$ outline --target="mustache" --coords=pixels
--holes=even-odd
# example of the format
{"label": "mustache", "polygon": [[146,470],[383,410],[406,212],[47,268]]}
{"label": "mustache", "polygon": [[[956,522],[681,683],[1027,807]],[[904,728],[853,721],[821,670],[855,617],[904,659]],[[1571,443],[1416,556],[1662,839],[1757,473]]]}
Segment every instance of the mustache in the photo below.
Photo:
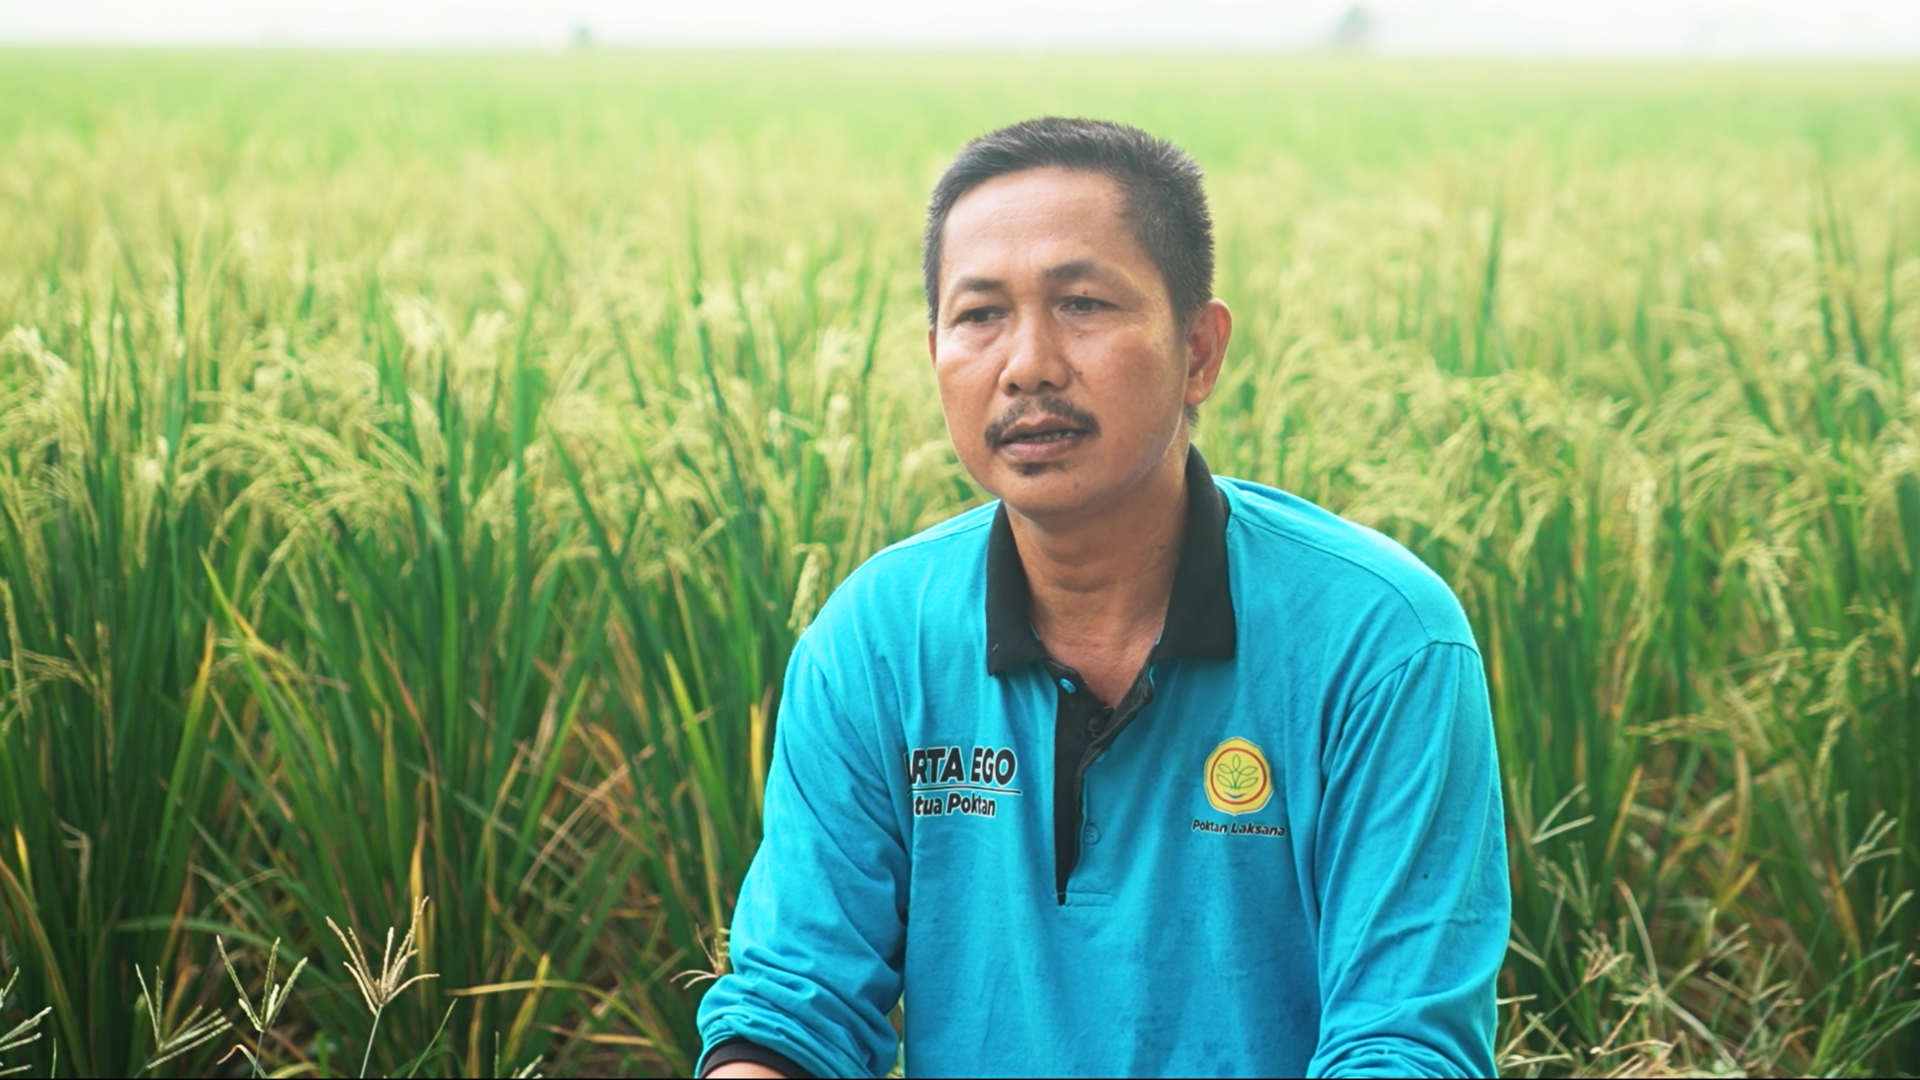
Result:
{"label": "mustache", "polygon": [[1047,395],[1036,398],[1022,398],[986,427],[984,434],[985,440],[990,447],[998,447],[1006,441],[1007,431],[1036,413],[1095,435],[1099,434],[1100,424],[1093,415],[1063,397],[1052,395]]}

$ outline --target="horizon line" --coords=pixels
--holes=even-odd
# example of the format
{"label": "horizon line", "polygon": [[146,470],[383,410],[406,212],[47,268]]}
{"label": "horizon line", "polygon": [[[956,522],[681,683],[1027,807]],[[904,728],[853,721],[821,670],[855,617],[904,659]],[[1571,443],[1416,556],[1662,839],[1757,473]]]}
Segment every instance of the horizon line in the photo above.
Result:
{"label": "horizon line", "polygon": [[1920,48],[1895,51],[1709,50],[1602,51],[1598,50],[1470,50],[1391,48],[1352,49],[1314,45],[1248,44],[1153,44],[1057,45],[944,44],[914,41],[848,41],[594,40],[589,44],[519,40],[420,42],[261,40],[106,41],[95,39],[0,39],[0,51],[131,52],[151,53],[208,51],[238,53],[507,54],[552,56],[633,53],[820,53],[977,55],[1028,58],[1050,56],[1096,57],[1265,56],[1350,62],[1413,61],[1531,62],[1776,63],[1920,65]]}

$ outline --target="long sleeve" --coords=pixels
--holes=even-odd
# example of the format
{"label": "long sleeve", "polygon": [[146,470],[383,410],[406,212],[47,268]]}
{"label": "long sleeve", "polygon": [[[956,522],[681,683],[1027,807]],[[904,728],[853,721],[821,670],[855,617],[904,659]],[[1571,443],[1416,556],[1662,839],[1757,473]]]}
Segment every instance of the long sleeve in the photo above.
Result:
{"label": "long sleeve", "polygon": [[[802,637],[789,664],[764,806],[764,838],[743,883],[730,932],[731,971],[712,986],[699,1007],[699,1026],[707,1052],[729,1039],[742,1039],[784,1055],[819,1076],[883,1075],[895,1061],[897,1038],[887,1016],[901,992],[908,863],[899,814],[886,782],[888,761],[868,707],[850,712],[835,692],[835,676],[864,658],[833,655],[833,644],[816,630]],[[860,692],[846,697],[865,704],[872,699]]]}
{"label": "long sleeve", "polygon": [[1317,948],[1322,1010],[1319,1038],[1308,1075],[1492,1076],[1496,978],[1506,950],[1511,916],[1503,818],[1492,726],[1480,656],[1467,645],[1433,642],[1362,692],[1324,747],[1324,795],[1316,839],[1315,880],[1321,915]]}

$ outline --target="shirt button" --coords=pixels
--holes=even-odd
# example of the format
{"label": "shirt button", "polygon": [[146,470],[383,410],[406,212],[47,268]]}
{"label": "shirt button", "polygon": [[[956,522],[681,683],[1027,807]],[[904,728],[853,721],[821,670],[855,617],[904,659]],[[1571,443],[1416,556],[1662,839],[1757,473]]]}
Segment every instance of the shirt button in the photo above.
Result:
{"label": "shirt button", "polygon": [[1099,841],[1100,835],[1099,830],[1092,824],[1087,824],[1083,830],[1083,838],[1085,843],[1090,845],[1095,844]]}
{"label": "shirt button", "polygon": [[1058,684],[1063,692],[1070,694],[1076,693],[1076,689],[1073,683],[1063,678],[1059,680]]}

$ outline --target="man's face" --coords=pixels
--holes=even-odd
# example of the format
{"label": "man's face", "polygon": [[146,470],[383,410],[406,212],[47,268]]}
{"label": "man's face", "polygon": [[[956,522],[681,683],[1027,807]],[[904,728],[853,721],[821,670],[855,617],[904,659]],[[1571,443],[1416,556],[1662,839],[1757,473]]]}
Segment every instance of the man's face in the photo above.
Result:
{"label": "man's face", "polygon": [[970,191],[954,205],[945,224],[935,323],[928,342],[949,432],[963,466],[982,486],[1028,518],[1066,518],[1095,513],[1122,500],[1166,461],[1184,431],[1184,409],[1210,395],[1224,344],[1225,308],[1214,301],[1189,327],[1173,313],[1162,276],[1124,216],[1124,195],[1114,180],[1100,174],[1045,168],[998,177]]}

